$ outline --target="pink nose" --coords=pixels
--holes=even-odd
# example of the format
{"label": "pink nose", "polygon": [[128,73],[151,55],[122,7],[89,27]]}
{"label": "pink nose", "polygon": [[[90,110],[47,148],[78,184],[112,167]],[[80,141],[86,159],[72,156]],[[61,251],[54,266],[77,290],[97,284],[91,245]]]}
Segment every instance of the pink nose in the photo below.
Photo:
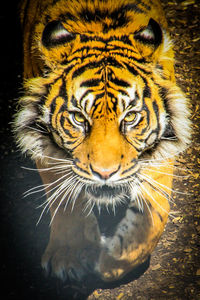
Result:
{"label": "pink nose", "polygon": [[94,167],[91,165],[90,167],[93,174],[100,178],[101,179],[107,180],[108,179],[116,173],[118,173],[116,172],[120,169],[118,168],[114,168],[106,169],[102,168]]}

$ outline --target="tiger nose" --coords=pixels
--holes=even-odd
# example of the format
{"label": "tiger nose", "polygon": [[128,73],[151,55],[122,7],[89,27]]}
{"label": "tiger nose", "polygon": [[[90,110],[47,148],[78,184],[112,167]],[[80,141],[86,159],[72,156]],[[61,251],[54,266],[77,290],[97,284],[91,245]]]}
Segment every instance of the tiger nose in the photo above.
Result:
{"label": "tiger nose", "polygon": [[94,166],[90,165],[90,168],[93,174],[94,175],[99,178],[102,179],[106,180],[108,179],[118,172],[119,168],[120,167],[115,168],[111,168],[107,169],[101,168]]}

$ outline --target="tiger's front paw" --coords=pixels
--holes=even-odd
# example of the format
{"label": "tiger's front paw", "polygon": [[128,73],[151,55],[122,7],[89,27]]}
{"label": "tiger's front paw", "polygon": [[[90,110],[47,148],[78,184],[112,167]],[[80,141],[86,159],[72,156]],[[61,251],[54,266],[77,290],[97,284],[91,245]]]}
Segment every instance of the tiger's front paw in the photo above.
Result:
{"label": "tiger's front paw", "polygon": [[47,274],[50,274],[57,277],[63,281],[69,280],[79,282],[83,281],[83,278],[90,274],[95,273],[95,265],[99,255],[99,250],[95,247],[87,245],[85,247],[77,249],[68,247],[62,247],[55,249],[47,249],[44,254],[42,258],[42,266]]}

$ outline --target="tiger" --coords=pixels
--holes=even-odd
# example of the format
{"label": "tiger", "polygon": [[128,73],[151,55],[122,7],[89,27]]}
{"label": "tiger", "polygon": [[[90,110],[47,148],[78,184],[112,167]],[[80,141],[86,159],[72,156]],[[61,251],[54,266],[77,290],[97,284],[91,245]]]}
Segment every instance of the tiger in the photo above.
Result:
{"label": "tiger", "polygon": [[189,146],[191,138],[191,127],[189,103],[184,93],[177,84],[175,79],[173,42],[170,37],[166,18],[160,2],[155,0],[24,0],[21,5],[20,15],[23,32],[24,74],[23,95],[18,101],[18,109],[14,121],[14,128],[17,144],[23,153],[27,153],[34,162],[41,177],[46,194],[46,199],[40,218],[49,209],[51,214],[49,243],[42,257],[42,267],[64,281],[68,279],[75,282],[82,282],[88,274],[93,274],[105,282],[115,282],[145,262],[156,246],[164,230],[170,211],[174,164],[176,157]]}

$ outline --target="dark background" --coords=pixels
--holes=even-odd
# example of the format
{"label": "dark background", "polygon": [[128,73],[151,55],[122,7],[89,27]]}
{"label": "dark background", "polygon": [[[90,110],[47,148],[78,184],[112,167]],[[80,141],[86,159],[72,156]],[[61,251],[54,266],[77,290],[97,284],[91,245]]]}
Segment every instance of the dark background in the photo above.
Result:
{"label": "dark background", "polygon": [[[29,159],[21,155],[16,148],[11,128],[12,117],[15,111],[17,99],[21,94],[22,80],[22,42],[17,10],[18,1],[12,1],[2,6],[0,12],[0,60],[1,64],[0,73],[0,219],[1,279],[1,295],[5,299],[72,299],[68,294],[68,287],[59,283],[56,279],[48,279],[44,276],[40,264],[40,258],[47,244],[49,231],[48,225],[49,221],[48,215],[43,217],[40,224],[36,226],[41,210],[36,208],[43,200],[37,196],[23,198],[23,193],[30,188],[41,183],[37,172],[25,170],[22,166],[31,168],[35,167]],[[175,49],[177,53],[177,61],[176,66],[178,82],[191,100],[192,117],[195,124],[195,130],[194,141],[191,148],[178,160],[181,166],[188,165],[192,176],[190,180],[175,181],[174,187],[186,192],[190,192],[193,196],[180,195],[175,193],[174,198],[177,204],[171,209],[180,212],[175,218],[169,222],[165,232],[156,250],[153,254],[151,268],[139,280],[114,290],[98,290],[89,299],[196,299],[200,299],[200,293],[198,289],[200,279],[198,275],[199,265],[199,242],[198,235],[200,231],[199,223],[199,179],[198,175],[200,164],[199,158],[200,142],[199,126],[200,122],[199,115],[199,70],[200,44],[198,40],[200,24],[199,20],[200,6],[195,0],[190,6],[179,5],[182,1],[165,1],[165,6],[170,23],[171,32],[175,42]]]}
{"label": "dark background", "polygon": [[41,203],[42,199],[37,200],[37,196],[33,198],[23,198],[23,193],[30,188],[41,183],[37,172],[33,172],[22,169],[22,166],[34,168],[35,167],[30,160],[20,154],[16,148],[11,128],[12,117],[15,112],[17,99],[21,95],[22,79],[22,47],[21,30],[18,18],[18,5],[19,1],[11,1],[1,4],[0,15],[0,121],[0,223],[1,233],[0,237],[1,261],[0,265],[1,277],[1,294],[4,299],[48,299],[54,299],[57,295],[57,283],[53,282],[47,281],[40,266],[40,258],[44,250],[48,240],[48,217],[43,219],[38,226],[35,226],[41,210],[35,208]]}

